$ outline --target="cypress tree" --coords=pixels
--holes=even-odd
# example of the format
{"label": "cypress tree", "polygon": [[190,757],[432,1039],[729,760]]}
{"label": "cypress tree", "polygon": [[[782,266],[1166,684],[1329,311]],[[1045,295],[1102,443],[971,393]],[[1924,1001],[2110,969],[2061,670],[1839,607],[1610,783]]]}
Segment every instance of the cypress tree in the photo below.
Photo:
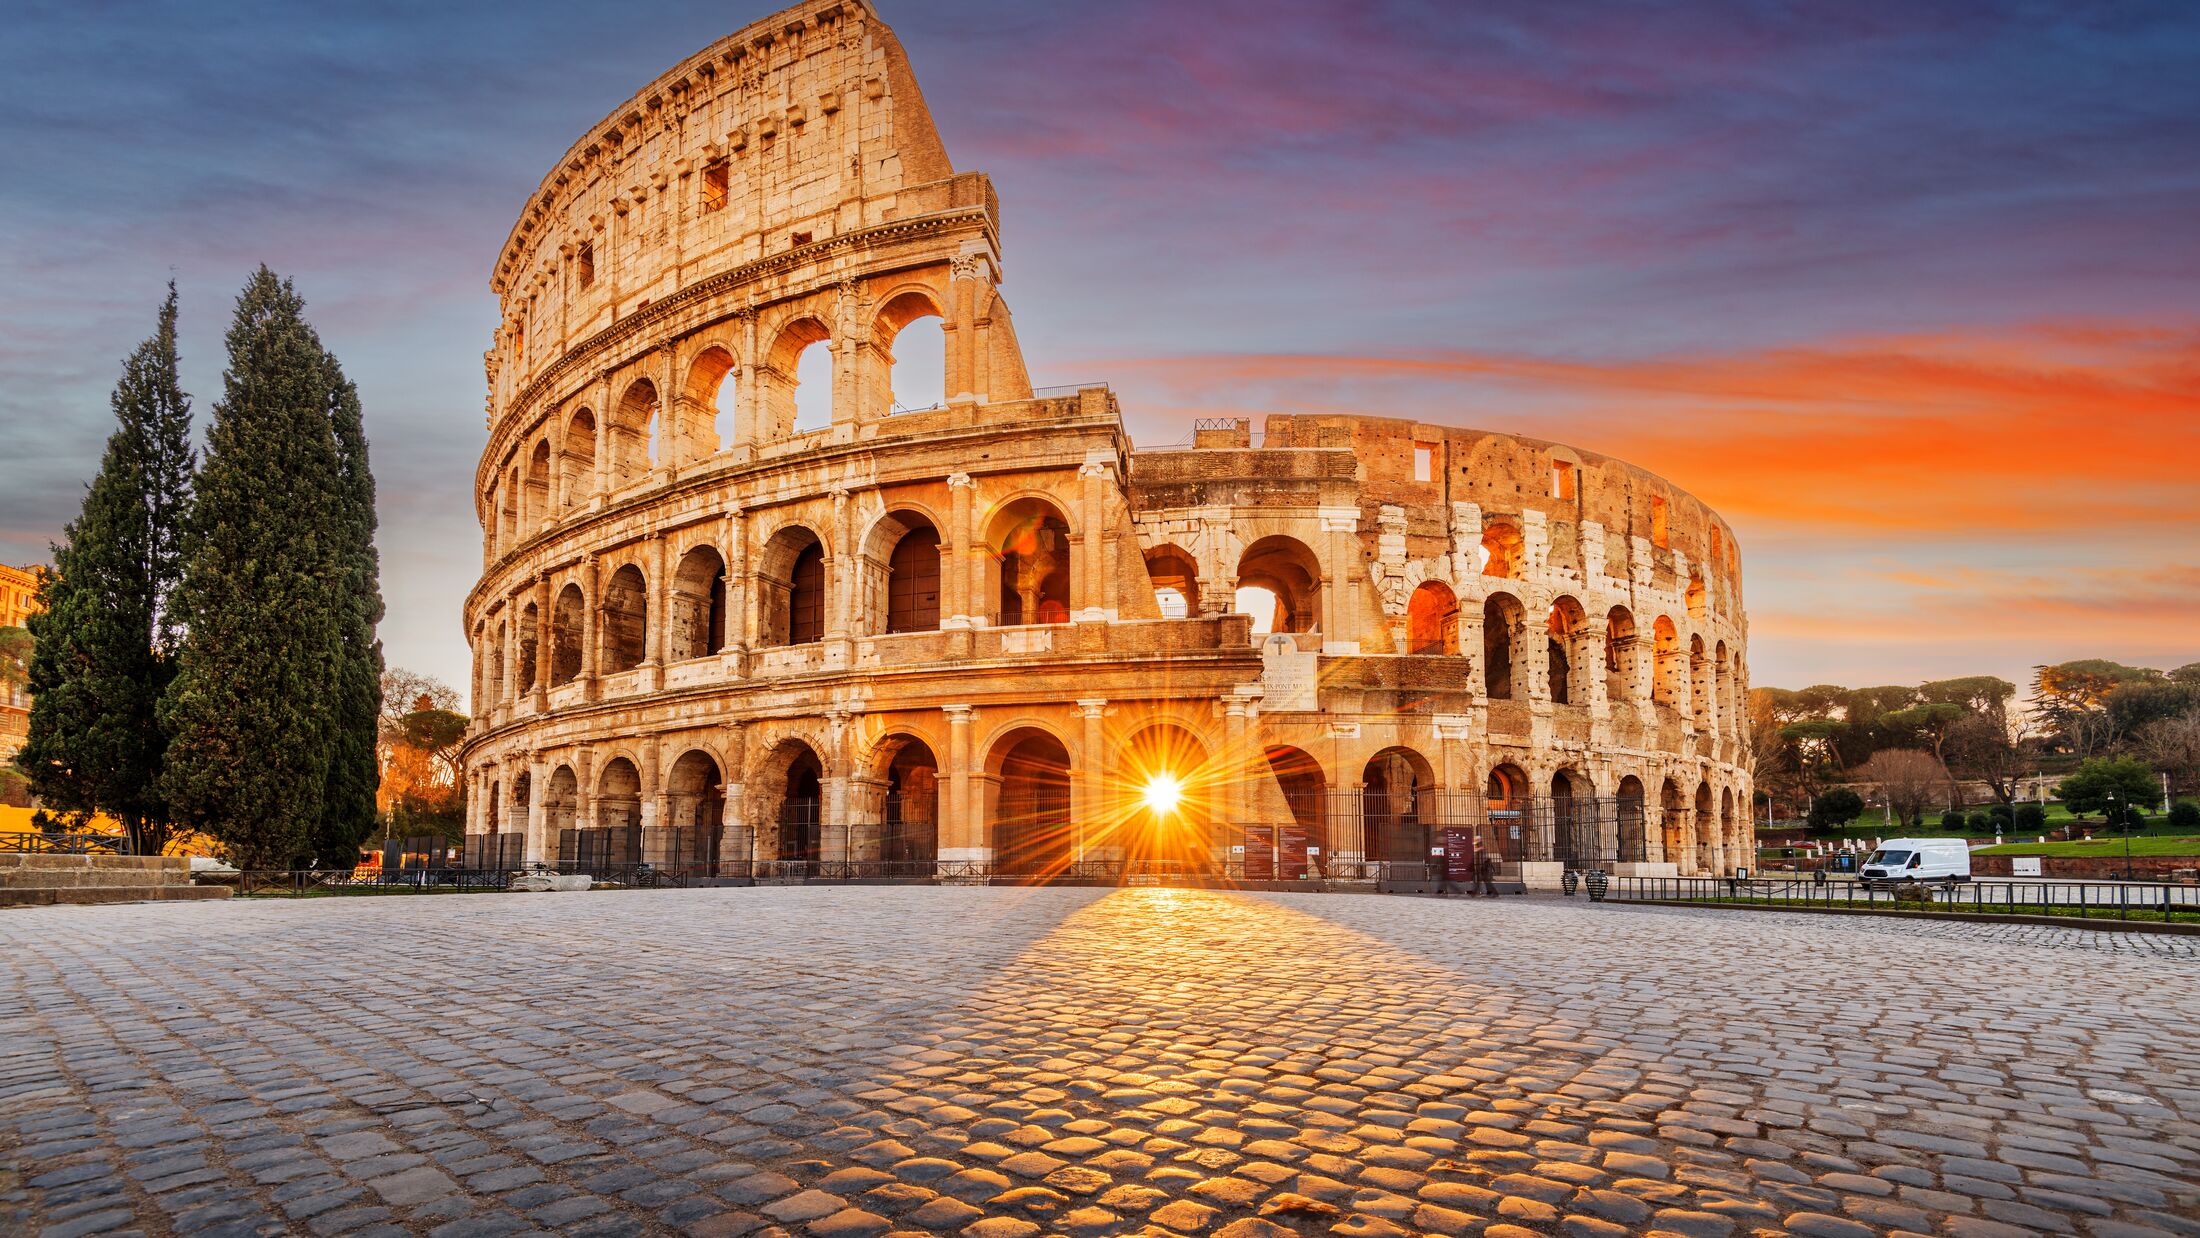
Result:
{"label": "cypress tree", "polygon": [[285,867],[309,848],[327,803],[336,727],[330,687],[344,673],[347,568],[338,548],[350,544],[337,519],[343,491],[332,419],[329,362],[292,286],[263,266],[247,281],[227,337],[229,360],[192,506],[176,615],[185,629],[174,677],[158,711],[171,736],[161,784],[176,815],[224,842],[233,862],[244,868]]}
{"label": "cypress tree", "polygon": [[179,576],[178,535],[191,484],[190,405],[180,387],[176,344],[177,294],[172,281],[159,314],[157,331],[127,359],[110,401],[118,423],[77,517],[54,550],[55,570],[41,576],[41,611],[27,621],[35,640],[28,676],[34,698],[26,745],[18,760],[42,801],[73,815],[105,810],[124,825],[138,854],[158,854],[169,837],[168,811],[158,783],[166,740],[156,710],[172,673],[173,627],[170,602]]}
{"label": "cypress tree", "polygon": [[334,728],[324,810],[312,841],[315,855],[324,866],[350,867],[356,860],[358,844],[371,834],[375,823],[383,654],[375,629],[384,612],[374,538],[376,528],[375,493],[358,393],[333,356],[325,356],[329,419],[337,456],[337,492],[330,527],[339,561],[341,663],[329,681]]}

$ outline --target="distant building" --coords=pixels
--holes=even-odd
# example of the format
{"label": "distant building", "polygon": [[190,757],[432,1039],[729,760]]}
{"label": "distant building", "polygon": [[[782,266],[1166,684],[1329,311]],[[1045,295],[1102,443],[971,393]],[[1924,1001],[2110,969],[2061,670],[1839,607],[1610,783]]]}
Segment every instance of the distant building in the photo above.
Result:
{"label": "distant building", "polygon": [[[0,627],[21,627],[37,609],[37,577],[35,568],[0,564]],[[0,692],[0,766],[8,765],[26,743],[30,700],[27,691],[19,687],[12,687]]]}

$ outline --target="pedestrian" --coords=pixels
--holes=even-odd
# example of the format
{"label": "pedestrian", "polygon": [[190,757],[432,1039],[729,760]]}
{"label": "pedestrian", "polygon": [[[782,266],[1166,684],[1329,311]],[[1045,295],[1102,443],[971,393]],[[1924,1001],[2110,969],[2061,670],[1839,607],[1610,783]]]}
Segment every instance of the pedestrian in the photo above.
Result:
{"label": "pedestrian", "polygon": [[1496,863],[1492,854],[1485,849],[1478,857],[1476,872],[1480,887],[1480,894],[1484,897],[1497,897],[1498,893],[1494,878]]}

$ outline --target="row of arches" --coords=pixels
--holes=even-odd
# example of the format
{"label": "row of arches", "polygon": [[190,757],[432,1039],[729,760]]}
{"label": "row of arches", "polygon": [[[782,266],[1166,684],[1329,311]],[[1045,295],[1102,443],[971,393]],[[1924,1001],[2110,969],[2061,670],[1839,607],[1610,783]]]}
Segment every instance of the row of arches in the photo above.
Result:
{"label": "row of arches", "polygon": [[[492,488],[489,523],[493,556],[594,498],[640,484],[665,467],[693,464],[746,443],[762,444],[821,429],[875,409],[880,414],[936,407],[945,402],[946,341],[943,308],[929,288],[908,288],[889,296],[872,317],[859,347],[880,359],[878,392],[842,378],[838,357],[858,346],[838,340],[824,318],[806,314],[782,325],[751,366],[741,366],[731,343],[711,342],[687,362],[676,390],[665,391],[656,377],[634,377],[604,409],[582,406],[549,423],[541,434],[511,453]],[[858,408],[836,411],[846,401],[857,401]]]}
{"label": "row of arches", "polygon": [[[566,580],[550,598],[546,615],[539,599],[508,606],[509,618],[477,626],[477,699],[497,704],[507,693],[559,687],[589,674],[620,674],[656,657],[669,664],[711,656],[734,646],[768,648],[816,644],[830,634],[837,591],[852,593],[851,634],[880,635],[938,630],[942,625],[949,547],[935,519],[922,509],[894,508],[878,519],[853,555],[836,561],[819,531],[798,522],[777,527],[758,547],[747,565],[730,565],[714,544],[691,545],[673,565],[657,602],[642,562],[624,561],[608,572],[591,600],[585,579]],[[983,544],[978,616],[994,626],[1068,623],[1073,584],[1070,530],[1062,510],[1041,497],[1025,496],[1002,505],[988,521]]]}
{"label": "row of arches", "polygon": [[[1648,703],[1686,712],[1704,726],[1737,717],[1740,668],[1724,639],[1707,647],[1702,635],[1691,635],[1684,650],[1676,623],[1664,614],[1653,619],[1647,654],[1631,610],[1613,605],[1598,623],[1591,623],[1581,603],[1570,595],[1556,597],[1538,623],[1532,621],[1522,600],[1507,592],[1488,594],[1481,605],[1481,654],[1485,694],[1492,700],[1543,698],[1558,704],[1590,704],[1600,680],[1606,701]],[[1432,580],[1421,583],[1407,599],[1406,652],[1419,655],[1461,655],[1461,604],[1448,584]],[[1526,655],[1540,651],[1540,669]]]}

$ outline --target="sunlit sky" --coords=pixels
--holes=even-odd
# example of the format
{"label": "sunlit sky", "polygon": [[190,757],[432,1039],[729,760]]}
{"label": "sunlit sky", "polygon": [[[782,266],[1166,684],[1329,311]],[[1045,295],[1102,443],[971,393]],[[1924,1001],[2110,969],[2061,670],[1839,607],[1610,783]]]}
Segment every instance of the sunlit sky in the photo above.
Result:
{"label": "sunlit sky", "polygon": [[[1037,384],[1110,381],[1140,442],[1180,439],[1195,416],[1359,411],[1516,431],[1612,453],[1661,473],[1725,513],[1741,536],[1757,684],[1910,682],[2093,655],[2164,667],[2200,659],[2200,5],[1603,4],[880,0],[910,54],[956,167],[989,172],[1003,199],[1006,293]],[[768,4],[577,4],[43,4],[16,7],[0,46],[0,559],[45,562],[111,429],[107,394],[172,274],[183,292],[185,379],[203,421],[220,395],[220,335],[246,273],[262,260],[295,279],[317,327],[363,389],[380,489],[389,660],[465,685],[458,606],[480,563],[469,483],[483,437],[481,356],[497,318],[488,267],[529,191],[575,136],[677,59],[768,11]]]}

